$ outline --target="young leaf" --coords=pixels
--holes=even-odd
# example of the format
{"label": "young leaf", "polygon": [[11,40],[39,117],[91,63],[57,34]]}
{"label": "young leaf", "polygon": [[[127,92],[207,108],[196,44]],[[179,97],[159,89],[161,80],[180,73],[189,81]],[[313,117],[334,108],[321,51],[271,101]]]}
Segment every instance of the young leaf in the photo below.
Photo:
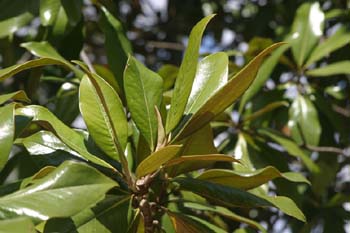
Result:
{"label": "young leaf", "polygon": [[139,178],[151,173],[157,170],[165,163],[177,155],[177,154],[180,150],[182,146],[180,145],[169,145],[155,152],[142,161],[139,165],[136,170],[136,176]]}
{"label": "young leaf", "polygon": [[345,28],[347,27],[340,27],[336,32],[336,33],[317,46],[312,52],[310,56],[305,65],[305,67],[307,67],[313,63],[328,55],[332,52],[344,46],[350,42],[350,32]]}
{"label": "young leaf", "polygon": [[191,134],[202,127],[209,122],[216,116],[222,112],[242,95],[250,85],[255,78],[259,68],[265,57],[269,54],[275,49],[284,44],[285,43],[276,43],[266,49],[257,56],[247,65],[231,79],[213,95],[209,99],[205,104],[201,106],[199,110],[189,119],[181,132],[177,136],[176,140],[179,140]]}
{"label": "young leaf", "polygon": [[310,76],[321,77],[325,77],[335,75],[349,75],[350,73],[350,60],[345,60],[347,61],[342,61],[326,65],[326,66],[320,68],[312,69],[307,71],[306,74]]}
{"label": "young leaf", "polygon": [[221,87],[227,82],[228,76],[228,57],[226,53],[221,52],[209,55],[199,62],[195,78],[193,83],[191,92],[186,106],[185,113],[185,117],[195,114],[202,105]]}
{"label": "young leaf", "polygon": [[122,25],[105,7],[101,7],[102,12],[99,24],[104,33],[105,37],[105,47],[109,65],[118,83],[119,87],[123,87],[123,74],[124,68],[127,62],[128,56],[130,54],[132,54],[132,47],[123,30]]}
{"label": "young leaf", "polygon": [[124,160],[124,148],[125,150],[128,134],[128,126],[123,106],[119,97],[112,87],[105,81],[97,75],[93,73],[92,77],[85,75],[81,81],[79,90],[80,108],[82,115],[90,133],[96,143],[107,155],[116,160]]}
{"label": "young leaf", "polygon": [[295,19],[292,26],[292,52],[298,66],[301,67],[305,61],[323,33],[324,15],[322,11],[318,2],[312,3],[305,3],[298,8]]}
{"label": "young leaf", "polygon": [[73,150],[75,151],[83,158],[99,165],[109,168],[114,169],[113,167],[104,161],[93,155],[87,150],[85,143],[84,137],[72,129],[67,126],[54,116],[50,111],[43,107],[39,106],[32,105],[16,109],[16,115],[24,116],[32,118],[32,120],[42,124],[49,130],[53,130],[56,135],[67,145]]}
{"label": "young leaf", "polygon": [[0,172],[7,162],[12,146],[14,138],[15,127],[14,122],[14,104],[10,104],[3,107],[0,107],[0,114],[1,118],[0,125],[0,149],[1,147],[0,154]]}
{"label": "young leaf", "polygon": [[147,141],[152,152],[153,151],[157,140],[157,118],[155,110],[154,111],[155,106],[159,109],[161,105],[163,81],[159,75],[148,69],[141,63],[134,58],[130,57],[127,64],[124,75],[124,85],[125,93],[128,105],[132,118],[142,134]]}
{"label": "young leaf", "polygon": [[0,105],[1,105],[7,101],[11,99],[18,101],[27,102],[25,103],[30,103],[31,101],[28,97],[25,92],[21,90],[22,91],[18,91],[6,94],[0,95]]}
{"label": "young leaf", "polygon": [[85,208],[95,204],[103,198],[108,190],[117,185],[117,183],[102,174],[95,169],[85,164],[70,162],[64,162],[60,167],[43,178],[26,188],[0,198],[0,212],[2,217],[26,216],[37,222],[45,220],[55,217],[69,217],[76,214]]}
{"label": "young leaf", "polygon": [[183,60],[179,69],[177,80],[176,79],[173,95],[171,102],[171,107],[169,111],[166,123],[166,130],[167,134],[175,128],[181,119],[185,110],[189,95],[190,95],[194,78],[196,74],[199,55],[199,50],[203,33],[207,25],[214,15],[209,15],[196,24],[192,30],[190,34],[189,39],[188,46],[185,52]]}
{"label": "young leaf", "polygon": [[289,118],[288,125],[291,129],[293,138],[297,138],[300,142],[305,143],[309,145],[318,146],[320,138],[322,129],[320,124],[318,115],[317,110],[311,101],[307,96],[298,95],[293,102],[289,110]]}
{"label": "young leaf", "polygon": [[219,169],[212,169],[205,171],[195,178],[231,187],[236,188],[247,190],[255,188],[261,185],[266,183],[271,180],[281,177],[293,182],[304,182],[310,184],[310,182],[304,177],[301,174],[292,172],[284,173],[279,172],[275,167],[269,166],[262,169],[250,172],[238,172],[229,170]]}

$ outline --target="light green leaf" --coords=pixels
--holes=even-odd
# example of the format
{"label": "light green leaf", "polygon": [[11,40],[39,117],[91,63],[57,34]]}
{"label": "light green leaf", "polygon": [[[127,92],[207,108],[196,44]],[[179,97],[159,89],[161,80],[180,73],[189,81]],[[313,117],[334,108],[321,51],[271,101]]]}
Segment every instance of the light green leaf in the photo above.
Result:
{"label": "light green leaf", "polygon": [[131,45],[124,32],[122,25],[105,7],[101,7],[102,12],[99,23],[100,27],[104,33],[105,37],[105,45],[108,62],[111,69],[119,85],[119,87],[123,87],[123,74],[124,68],[127,62],[128,56],[130,54],[132,54],[132,49]]}
{"label": "light green leaf", "polygon": [[132,118],[149,145],[152,152],[156,144],[157,136],[157,116],[155,110],[155,105],[159,110],[162,99],[163,87],[163,80],[159,75],[148,69],[141,63],[134,58],[130,57],[124,73],[124,85],[125,93],[128,105]]}
{"label": "light green leaf", "polygon": [[177,154],[180,150],[182,146],[180,145],[169,145],[155,152],[142,161],[138,166],[136,170],[136,176],[139,178],[151,173],[157,170],[165,163],[177,155]]}
{"label": "light green leaf", "polygon": [[27,233],[36,233],[35,227],[32,221],[28,218],[22,217],[18,217],[20,218],[9,219],[0,221],[0,233],[20,232]]}
{"label": "light green leaf", "polygon": [[158,70],[158,74],[163,78],[163,89],[166,91],[172,88],[175,82],[176,78],[178,74],[179,68],[176,66],[169,64],[165,64]]}
{"label": "light green leaf", "polygon": [[80,78],[83,74],[83,72],[75,67],[68,61],[59,54],[47,41],[42,41],[44,42],[32,42],[22,43],[21,46],[25,48],[29,51],[34,55],[41,58],[47,58],[55,60],[63,64],[75,73],[76,76]]}
{"label": "light green leaf", "polygon": [[219,169],[212,169],[205,171],[195,178],[231,187],[236,188],[247,190],[255,188],[263,184],[267,183],[267,182],[276,178],[284,178],[290,181],[295,182],[304,182],[310,184],[310,182],[304,177],[301,174],[292,172],[282,173],[272,166],[269,166],[262,169],[250,172],[242,172],[244,171],[238,172],[229,170]]}
{"label": "light green leaf", "polygon": [[202,127],[209,122],[216,116],[225,110],[229,106],[239,98],[247,89],[255,78],[263,59],[275,49],[284,44],[285,43],[276,43],[266,49],[257,56],[247,65],[241,70],[213,95],[186,123],[186,125],[182,131],[178,135],[177,141],[178,140],[187,136],[191,134]]}
{"label": "light green leaf", "polygon": [[193,83],[191,92],[186,106],[185,113],[185,117],[195,114],[202,105],[220,88],[227,83],[228,77],[228,56],[222,52],[212,54],[206,57],[198,63],[198,66],[195,78]]}
{"label": "light green leaf", "polygon": [[208,211],[213,212],[231,220],[240,222],[245,223],[254,228],[264,233],[267,233],[266,229],[263,228],[259,223],[254,221],[250,219],[234,213],[228,209],[223,207],[217,206],[205,205],[197,203],[195,203],[185,202],[184,205],[185,207],[190,208],[195,210]]}
{"label": "light green leaf", "polygon": [[292,39],[292,52],[298,66],[302,68],[302,66],[312,50],[316,45],[319,39],[323,35],[324,19],[325,17],[322,11],[318,2],[312,3],[305,3],[298,8],[292,27],[291,35]]}
{"label": "light green leaf", "polygon": [[280,58],[285,51],[290,48],[291,44],[285,44],[278,48],[273,52],[272,52],[270,57],[266,58],[266,59],[261,66],[254,81],[253,81],[251,85],[246,91],[243,95],[239,107],[241,113],[246,103],[257,94],[260,89],[264,86],[269,77],[270,77]]}
{"label": "light green leaf", "polygon": [[96,74],[89,76],[85,75],[81,81],[79,90],[80,108],[82,115],[90,133],[96,143],[107,155],[116,160],[125,160],[124,153],[126,146],[128,134],[128,126],[123,106],[121,101],[118,95],[110,85]]}
{"label": "light green leaf", "polygon": [[40,59],[31,60],[21,64],[17,64],[0,70],[0,81],[4,80],[24,70],[31,69],[37,67],[51,65],[62,65],[66,66],[67,65],[58,60],[50,58],[38,58]]}
{"label": "light green leaf", "polygon": [[83,163],[65,162],[63,164],[43,178],[39,179],[32,185],[6,196],[0,197],[0,208],[1,218],[5,218],[19,216],[26,216],[37,222],[55,217],[69,217],[94,204],[104,198],[106,192],[118,184],[93,168]]}
{"label": "light green leaf", "polygon": [[[322,129],[320,124],[318,115],[317,111],[315,107],[311,101],[307,96],[298,95],[294,100],[289,110],[289,116],[288,127],[291,129],[293,138],[299,140],[296,142],[305,143],[309,145],[318,146],[320,138]],[[302,141],[305,140],[305,142]]]}
{"label": "light green leaf", "polygon": [[79,156],[79,154],[73,150],[71,149],[52,133],[53,132],[47,131],[41,131],[22,139],[17,139],[16,141],[17,145],[18,143],[23,144],[23,146],[27,149],[30,154],[36,155],[45,154],[49,154],[54,152],[58,150],[65,151],[69,153],[74,155]]}
{"label": "light green leaf", "polygon": [[301,159],[305,165],[309,170],[313,172],[317,172],[318,171],[318,167],[317,166],[311,159],[306,152],[301,149],[294,141],[279,134],[279,133],[272,130],[266,129],[259,129],[258,132],[269,137],[273,140],[279,144],[291,155]]}
{"label": "light green leaf", "polygon": [[70,218],[62,219],[54,219],[50,220],[45,224],[44,228],[44,232],[85,232],[83,233],[91,232],[106,233],[123,232],[127,232],[128,228],[128,214],[130,203],[130,196],[107,196],[107,198],[100,202],[95,206],[87,208],[75,215]]}
{"label": "light green leaf", "polygon": [[306,222],[306,218],[302,212],[294,202],[290,198],[282,196],[274,196],[274,197],[263,195],[258,194],[256,195],[260,197],[271,203],[276,207],[286,214],[295,218],[303,222]]}
{"label": "light green leaf", "polygon": [[3,107],[0,107],[0,117],[1,115],[0,127],[0,172],[6,163],[10,154],[14,138],[15,127],[14,122],[14,104],[10,104]]}
{"label": "light green leaf", "polygon": [[87,150],[84,138],[83,136],[67,126],[58,119],[47,109],[43,107],[39,106],[32,105],[16,109],[16,115],[26,116],[32,118],[32,120],[42,124],[43,127],[49,130],[53,129],[55,134],[57,135],[59,139],[67,145],[73,150],[75,151],[83,158],[99,165],[109,168],[114,169],[113,167],[104,161],[93,155]]}
{"label": "light green leaf", "polygon": [[0,95],[0,105],[1,105],[7,101],[11,99],[18,101],[27,102],[25,103],[30,103],[31,101],[28,97],[24,91],[20,90],[21,91],[18,91],[6,94]]}
{"label": "light green leaf", "polygon": [[190,95],[194,79],[196,74],[198,62],[199,54],[199,50],[203,33],[207,25],[214,15],[209,15],[196,24],[193,28],[190,34],[189,39],[188,46],[185,52],[183,60],[179,69],[178,76],[176,80],[173,95],[171,102],[171,106],[169,111],[166,123],[166,130],[167,134],[175,128],[180,121],[183,115],[188,99]]}
{"label": "light green leaf", "polygon": [[344,46],[350,42],[350,33],[346,28],[345,26],[338,29],[335,34],[330,37],[316,47],[312,52],[305,65],[305,67],[307,67],[313,63],[328,55],[332,52]]}
{"label": "light green leaf", "polygon": [[310,70],[309,69],[306,73],[306,75],[318,77],[325,77],[335,75],[349,75],[350,73],[350,60],[345,60],[347,61],[342,61],[330,64],[327,65],[323,67]]}
{"label": "light green leaf", "polygon": [[235,162],[239,163],[240,161],[231,156],[227,155],[219,154],[208,154],[204,155],[195,155],[181,156],[177,158],[171,160],[167,162],[164,166],[167,167],[173,166],[188,162],[196,162],[207,161],[211,161],[220,162],[218,161],[225,162]]}
{"label": "light green leaf", "polygon": [[40,0],[40,19],[43,26],[51,26],[54,22],[55,21],[58,14],[61,3],[60,0]]}

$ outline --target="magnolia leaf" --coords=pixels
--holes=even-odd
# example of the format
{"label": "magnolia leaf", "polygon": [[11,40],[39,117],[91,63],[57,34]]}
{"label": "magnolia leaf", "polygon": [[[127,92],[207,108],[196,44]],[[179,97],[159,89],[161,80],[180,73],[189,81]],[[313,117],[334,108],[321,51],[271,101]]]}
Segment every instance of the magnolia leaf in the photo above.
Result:
{"label": "magnolia leaf", "polygon": [[15,129],[14,118],[14,104],[10,104],[3,107],[0,107],[0,115],[1,117],[0,126],[0,172],[7,162],[12,146],[14,138]]}
{"label": "magnolia leaf", "polygon": [[350,60],[345,60],[347,61],[342,61],[330,64],[327,65],[323,67],[310,70],[309,70],[305,73],[310,76],[319,77],[326,77],[336,75],[349,75],[350,73]]}
{"label": "magnolia leaf", "polygon": [[21,91],[18,91],[6,94],[0,95],[0,105],[11,99],[18,101],[27,102],[25,103],[30,103],[31,101],[28,97],[24,91],[20,90]]}
{"label": "magnolia leaf", "polygon": [[197,69],[199,54],[199,50],[203,33],[207,25],[214,15],[209,15],[196,24],[193,28],[190,34],[189,39],[188,46],[186,50],[180,67],[178,72],[178,76],[176,80],[174,89],[171,101],[171,106],[168,115],[166,123],[166,130],[167,134],[175,128],[180,121],[182,117],[186,107],[191,91],[194,79],[195,79]]}

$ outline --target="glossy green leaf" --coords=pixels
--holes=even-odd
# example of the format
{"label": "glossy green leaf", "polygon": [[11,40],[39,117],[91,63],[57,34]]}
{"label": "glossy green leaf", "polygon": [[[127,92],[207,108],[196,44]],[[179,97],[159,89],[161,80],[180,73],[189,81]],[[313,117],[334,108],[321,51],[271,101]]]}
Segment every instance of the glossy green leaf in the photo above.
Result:
{"label": "glossy green leaf", "polygon": [[110,69],[113,73],[119,85],[119,87],[123,87],[123,73],[125,65],[126,65],[129,54],[132,54],[132,49],[131,45],[124,32],[122,25],[105,7],[101,7],[102,12],[99,24],[105,36],[105,43],[106,53]]}
{"label": "glossy green leaf", "polygon": [[266,56],[272,52],[275,49],[284,44],[285,43],[278,43],[269,47],[262,52],[257,56],[247,65],[241,70],[213,95],[187,122],[185,127],[179,134],[177,139],[185,137],[189,135],[197,130],[212,120],[216,116],[225,110],[229,106],[239,98],[247,89],[255,78],[261,64]]}
{"label": "glossy green leaf", "polygon": [[305,3],[298,8],[292,27],[291,35],[292,39],[291,43],[292,45],[292,52],[298,66],[300,67],[302,66],[312,50],[316,45],[319,39],[323,35],[324,14],[322,11],[318,2],[312,3]]}
{"label": "glossy green leaf", "polygon": [[81,77],[83,74],[83,72],[75,67],[68,61],[59,54],[47,41],[42,41],[44,42],[32,42],[22,43],[21,46],[25,48],[29,51],[34,55],[41,58],[47,58],[55,60],[63,64],[67,67],[74,72],[77,77]]}
{"label": "glossy green leaf", "polygon": [[0,95],[0,105],[1,105],[7,101],[11,99],[18,101],[27,102],[25,103],[30,103],[31,101],[28,97],[24,91],[20,90],[21,91],[18,91],[6,94]]}
{"label": "glossy green leaf", "polygon": [[93,66],[97,74],[100,76],[111,85],[118,94],[122,93],[121,92],[121,88],[120,88],[118,83],[115,77],[111,71],[106,67],[102,65],[96,64],[93,65]]}
{"label": "glossy green leaf", "polygon": [[108,168],[114,169],[113,167],[104,161],[93,155],[88,151],[86,147],[86,143],[83,136],[67,126],[54,116],[50,111],[43,107],[39,106],[32,105],[21,108],[16,109],[16,115],[31,117],[33,121],[37,121],[38,123],[42,123],[44,127],[45,127],[49,130],[53,129],[55,134],[57,135],[59,139],[67,145],[73,150],[77,152],[81,157],[92,162]]}
{"label": "glossy green leaf", "polygon": [[194,79],[196,75],[197,68],[199,55],[199,50],[203,33],[207,25],[214,15],[209,15],[196,24],[193,28],[190,34],[189,39],[188,46],[185,52],[184,57],[180,66],[173,93],[173,97],[171,101],[171,107],[169,111],[166,123],[166,130],[167,134],[175,128],[180,121],[182,117],[185,110],[188,99],[190,95]]}
{"label": "glossy green leaf", "polygon": [[54,219],[50,220],[45,224],[44,228],[44,232],[91,232],[106,233],[123,232],[127,232],[128,228],[128,212],[130,204],[130,196],[108,196],[107,198],[100,202],[96,205],[85,209],[70,218],[64,219]]}
{"label": "glossy green leaf", "polygon": [[188,216],[181,213],[178,213],[167,211],[167,215],[168,214],[170,218],[176,233],[180,233],[184,232],[189,233],[206,233],[225,232],[223,231],[216,231],[210,228],[204,224]]}
{"label": "glossy green leaf", "polygon": [[273,140],[279,144],[291,155],[301,159],[305,165],[310,171],[315,172],[319,169],[318,168],[317,165],[313,162],[306,152],[299,147],[294,141],[279,134],[279,133],[272,130],[266,129],[259,129],[258,132],[269,137]]}
{"label": "glossy green leaf", "polygon": [[266,233],[267,232],[265,228],[260,225],[259,223],[254,221],[250,219],[234,213],[228,209],[223,207],[217,206],[205,205],[197,203],[195,203],[185,202],[184,205],[185,207],[190,208],[195,210],[208,211],[213,212],[231,220],[240,222],[245,223],[250,226],[264,233]]}
{"label": "glossy green leaf", "polygon": [[306,73],[306,75],[318,77],[325,77],[335,75],[349,75],[350,73],[350,60],[345,60],[347,61],[342,61],[330,64],[323,67],[310,70],[309,69]]}
{"label": "glossy green leaf", "polygon": [[11,151],[12,145],[14,138],[15,129],[14,120],[14,104],[10,104],[3,107],[0,107],[0,117],[1,115],[0,127],[0,172],[5,165],[8,159],[9,155]]}
{"label": "glossy green leaf", "polygon": [[180,189],[189,191],[204,197],[208,200],[219,205],[230,207],[267,207],[272,205],[269,202],[256,196],[256,195],[250,193],[243,190],[217,184],[208,181],[190,178],[176,178],[172,181],[180,185]]}
{"label": "glossy green leaf", "polygon": [[282,196],[273,196],[275,197],[257,194],[260,198],[262,198],[271,203],[276,207],[286,214],[295,218],[303,222],[306,222],[306,218],[302,212],[294,202],[290,198]]}
{"label": "glossy green leaf", "polygon": [[45,66],[50,65],[62,65],[66,66],[67,65],[58,60],[50,58],[38,58],[40,59],[31,60],[21,64],[17,64],[0,70],[0,81],[1,81],[10,77],[20,72],[25,70],[30,69],[37,67]]}
{"label": "glossy green leaf", "polygon": [[52,133],[53,132],[47,131],[40,131],[28,137],[18,140],[15,141],[18,143],[23,144],[23,146],[27,149],[30,154],[36,155],[45,154],[49,154],[54,152],[58,150],[65,151],[69,153],[74,155],[79,156],[79,154],[73,150],[71,149]]}
{"label": "glossy green leaf", "polygon": [[90,133],[96,143],[107,155],[116,160],[122,160],[124,155],[124,148],[125,150],[128,134],[128,126],[123,106],[119,97],[112,87],[105,81],[94,73],[91,77],[85,75],[81,81],[79,90],[80,108],[82,115]]}
{"label": "glossy green leaf", "polygon": [[43,26],[51,26],[54,22],[55,21],[58,14],[61,3],[60,0],[40,0],[40,19]]}
{"label": "glossy green leaf", "polygon": [[249,115],[243,119],[244,122],[248,122],[256,119],[263,115],[276,109],[277,108],[284,106],[288,106],[288,102],[284,101],[278,101],[271,103],[267,105],[255,112]]}
{"label": "glossy green leaf", "polygon": [[243,109],[247,102],[257,94],[261,88],[265,85],[266,81],[270,78],[272,73],[274,69],[278,63],[280,58],[286,50],[290,48],[291,44],[285,44],[278,48],[273,52],[272,52],[270,57],[266,58],[266,59],[262,64],[257,74],[255,79],[250,86],[243,95],[239,107],[241,113]]}
{"label": "glossy green leaf", "polygon": [[17,232],[30,233],[36,233],[35,227],[32,221],[28,218],[20,217],[21,218],[17,218],[5,220],[0,221],[0,232],[3,233]]}
{"label": "glossy green leaf", "polygon": [[177,155],[177,154],[180,150],[182,146],[180,145],[170,145],[160,149],[149,156],[140,163],[136,170],[136,174],[139,178],[151,173],[159,169],[165,163]]}
{"label": "glossy green leaf", "polygon": [[191,92],[186,106],[185,112],[185,117],[195,114],[202,105],[220,88],[227,82],[228,78],[228,58],[226,53],[220,52],[208,56],[201,60],[198,64],[196,75],[194,79]]}
{"label": "glossy green leaf", "polygon": [[345,28],[347,27],[341,27],[335,33],[323,42],[316,47],[312,52],[305,65],[306,67],[326,56],[330,54],[332,52],[344,46],[350,42],[350,32]]}
{"label": "glossy green leaf", "polygon": [[263,184],[267,183],[267,182],[276,178],[284,178],[290,181],[295,182],[302,182],[310,184],[308,180],[299,173],[290,172],[282,173],[272,166],[269,166],[262,169],[250,172],[242,172],[244,171],[238,172],[229,170],[219,169],[212,169],[205,171],[195,178],[227,186],[246,190],[255,188]]}
{"label": "glossy green leaf", "polygon": [[51,173],[37,181],[32,185],[6,196],[0,197],[0,211],[2,218],[20,216],[26,216],[35,221],[39,221],[46,220],[53,217],[69,217],[94,204],[104,198],[106,192],[118,184],[95,169],[83,163],[65,162]]}
{"label": "glossy green leaf", "polygon": [[156,144],[157,136],[157,116],[155,110],[155,105],[159,110],[162,99],[163,88],[163,81],[160,76],[147,68],[141,63],[134,58],[130,56],[124,74],[124,88],[129,110],[132,118],[149,145],[152,152]]}
{"label": "glossy green leaf", "polygon": [[298,95],[294,100],[289,110],[289,116],[288,127],[291,129],[293,138],[297,139],[299,138],[299,142],[308,144],[309,145],[318,146],[320,138],[322,129],[320,124],[318,115],[317,110],[314,105],[311,101],[307,96]]}

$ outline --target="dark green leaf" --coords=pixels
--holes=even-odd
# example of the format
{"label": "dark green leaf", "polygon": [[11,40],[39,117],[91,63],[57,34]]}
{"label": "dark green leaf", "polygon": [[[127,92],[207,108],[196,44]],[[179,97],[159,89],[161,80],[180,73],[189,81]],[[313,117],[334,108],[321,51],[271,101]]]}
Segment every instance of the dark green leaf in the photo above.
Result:
{"label": "dark green leaf", "polygon": [[189,39],[188,46],[185,52],[183,60],[179,69],[177,80],[176,79],[173,95],[171,102],[171,107],[169,111],[166,123],[166,130],[167,134],[175,128],[180,121],[182,117],[185,110],[188,99],[190,95],[194,79],[196,74],[198,62],[199,54],[199,50],[203,33],[207,25],[214,15],[209,15],[196,24],[193,28],[190,34]]}
{"label": "dark green leaf", "polygon": [[128,56],[130,54],[132,54],[132,48],[130,43],[125,34],[121,24],[118,19],[115,18],[105,7],[101,7],[102,12],[100,20],[100,26],[103,31],[105,35],[105,45],[109,66],[118,82],[119,87],[123,87],[123,74],[124,68],[127,62]]}
{"label": "dark green leaf", "polygon": [[152,152],[156,144],[157,136],[157,116],[155,110],[155,105],[159,110],[162,99],[163,88],[163,83],[162,79],[159,75],[148,69],[141,63],[134,58],[130,57],[124,73],[124,85],[125,93],[129,109],[131,113],[131,116],[141,133],[147,141]]}
{"label": "dark green leaf", "polygon": [[256,119],[257,118],[258,118],[266,113],[270,112],[277,108],[284,106],[288,106],[288,102],[284,101],[276,101],[278,102],[274,102],[267,105],[255,112],[249,115],[243,119],[244,122],[248,122]]}

